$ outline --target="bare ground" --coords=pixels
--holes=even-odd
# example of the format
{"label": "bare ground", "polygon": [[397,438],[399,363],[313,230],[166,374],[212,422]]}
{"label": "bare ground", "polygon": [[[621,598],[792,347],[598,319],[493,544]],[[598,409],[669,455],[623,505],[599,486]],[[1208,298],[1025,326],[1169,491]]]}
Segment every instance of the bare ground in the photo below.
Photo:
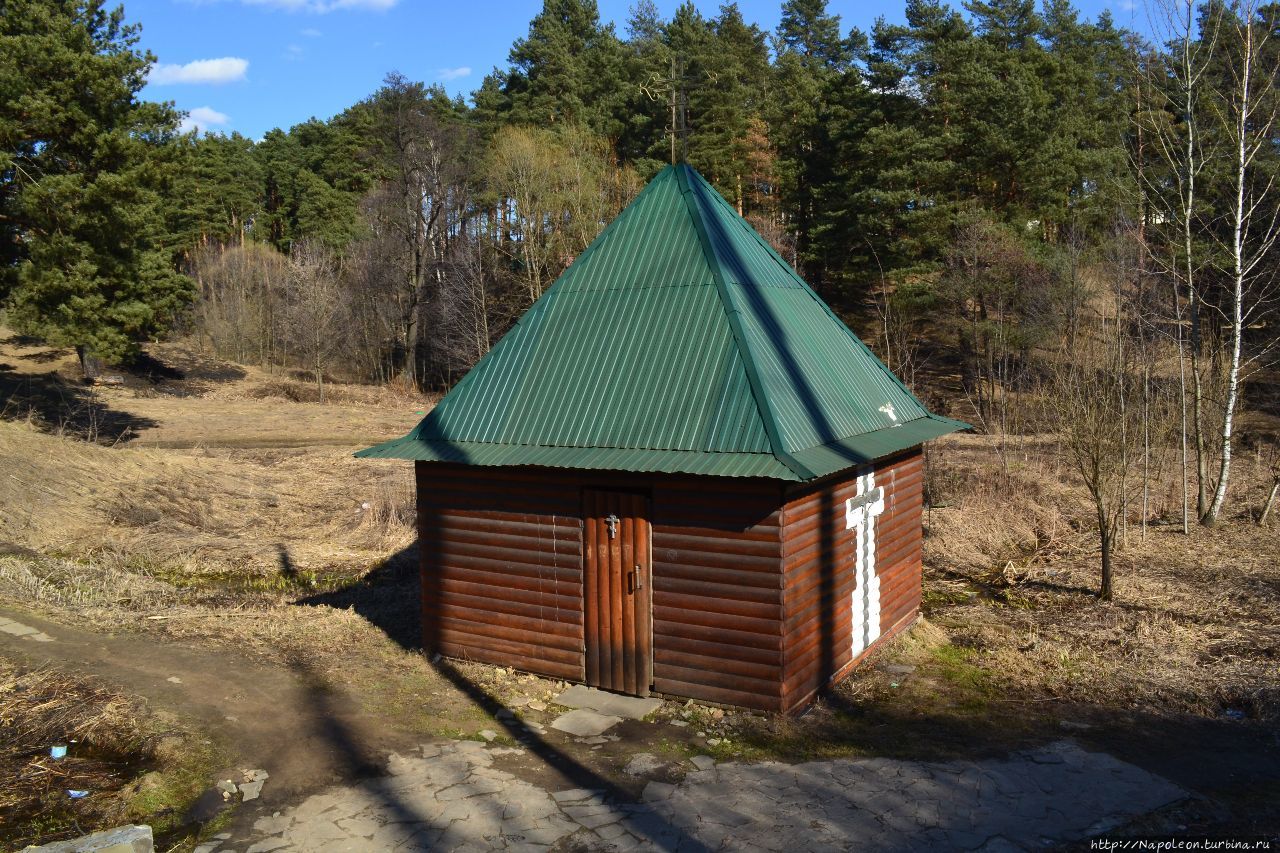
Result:
{"label": "bare ground", "polygon": [[[217,361],[178,345],[156,348],[150,372],[126,375],[124,384],[87,390],[76,382],[71,354],[27,345],[0,332],[0,516],[0,596],[24,603],[25,616],[73,638],[62,650],[84,652],[46,661],[0,648],[18,675],[48,665],[72,678],[101,678],[154,711],[176,714],[227,749],[204,768],[210,781],[233,765],[274,764],[263,807],[343,775],[375,772],[387,748],[416,739],[503,730],[496,713],[511,701],[551,696],[557,684],[488,666],[428,662],[419,651],[411,466],[350,458],[351,450],[411,429],[430,401],[386,391],[338,385],[321,406],[304,383]],[[799,720],[681,707],[690,727],[630,730],[627,745],[547,751],[523,772],[626,787],[620,768],[637,748],[677,755],[696,750],[730,758],[887,754],[930,758],[996,753],[1069,734],[1169,777],[1209,799],[1138,830],[1178,827],[1261,832],[1280,825],[1277,626],[1280,622],[1280,535],[1249,523],[1263,487],[1263,473],[1240,464],[1237,518],[1213,531],[1131,527],[1118,572],[1116,603],[1094,599],[1096,555],[1079,496],[1048,441],[1026,440],[1011,451],[983,437],[960,437],[936,444],[931,454],[924,622]],[[208,833],[216,824],[196,822],[187,828]]]}

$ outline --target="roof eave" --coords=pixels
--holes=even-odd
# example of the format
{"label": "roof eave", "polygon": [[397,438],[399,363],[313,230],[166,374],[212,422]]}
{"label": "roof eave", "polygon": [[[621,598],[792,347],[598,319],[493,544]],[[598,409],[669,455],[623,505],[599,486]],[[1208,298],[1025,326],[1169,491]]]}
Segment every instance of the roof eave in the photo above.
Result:
{"label": "roof eave", "polygon": [[497,467],[529,466],[568,469],[625,471],[631,473],[662,473],[701,476],[758,477],[793,482],[808,482],[915,447],[946,434],[970,428],[966,423],[930,414],[892,427],[846,438],[794,452],[795,461],[805,470],[805,476],[775,454],[726,453],[634,448],[581,448],[422,440],[415,433],[358,451],[355,457],[397,459]]}

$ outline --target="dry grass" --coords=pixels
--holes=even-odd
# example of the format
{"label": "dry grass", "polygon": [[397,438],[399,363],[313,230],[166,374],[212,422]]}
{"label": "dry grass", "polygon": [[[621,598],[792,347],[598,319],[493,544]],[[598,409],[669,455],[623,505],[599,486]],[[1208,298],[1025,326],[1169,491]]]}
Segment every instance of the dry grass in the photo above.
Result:
{"label": "dry grass", "polygon": [[[150,714],[143,703],[93,681],[55,669],[44,668],[22,671],[0,658],[0,845],[10,848],[74,837],[93,828],[147,818],[161,828],[172,822],[174,812],[199,791],[213,757],[210,748],[168,717]],[[67,746],[66,758],[52,759],[50,747]],[[69,791],[87,791],[83,798],[71,798]]]}
{"label": "dry grass", "polygon": [[1265,479],[1245,465],[1237,467],[1236,518],[1213,531],[1195,526],[1188,538],[1175,525],[1149,526],[1144,540],[1138,523],[1130,521],[1128,546],[1118,554],[1115,602],[1100,602],[1092,595],[1098,584],[1097,547],[1087,509],[1066,472],[1055,466],[1051,444],[1042,446],[1011,472],[981,438],[963,437],[934,450],[932,478],[956,483],[948,508],[930,511],[926,544],[926,612],[951,635],[952,645],[970,650],[972,662],[992,675],[1008,695],[1158,712],[1181,711],[1214,717],[1229,709],[1260,719],[1280,718],[1280,535],[1250,523],[1252,505],[1260,501]]}
{"label": "dry grass", "polygon": [[0,718],[2,722],[3,742],[6,749],[46,751],[49,745],[79,743],[91,749],[132,751],[139,749],[144,738],[139,722],[142,716],[141,704],[111,690],[79,680],[55,670],[41,669],[20,673],[0,661]]}
{"label": "dry grass", "polygon": [[283,569],[356,575],[413,542],[412,472],[406,466],[353,460],[349,449],[255,450],[211,449],[190,453],[145,449],[110,449],[44,433],[31,425],[0,421],[0,456],[11,461],[0,482],[0,539],[38,552],[93,560],[104,566],[146,567],[155,576],[218,574],[232,570],[261,575],[276,574]]}
{"label": "dry grass", "polygon": [[222,362],[183,342],[153,345],[139,368],[121,373],[122,383],[84,387],[74,351],[29,344],[0,326],[0,420],[31,419],[47,432],[68,434],[102,444],[173,448],[235,447],[239,448],[360,446],[402,435],[414,426],[437,398],[397,382],[382,386],[325,384],[325,404],[319,404],[316,386],[289,374]]}
{"label": "dry grass", "polygon": [[179,591],[163,580],[147,573],[144,566],[125,567],[125,560],[114,554],[104,556],[102,553],[75,560],[35,556],[0,556],[0,588],[11,594],[13,599],[31,604],[70,608],[101,607],[120,607],[132,609],[157,609],[175,604],[180,600]]}
{"label": "dry grass", "polygon": [[[249,368],[201,365],[201,383],[102,389],[103,405],[146,422],[130,444],[108,448],[50,434],[35,424],[0,421],[0,457],[14,461],[0,476],[0,539],[41,554],[0,560],[0,593],[77,610],[85,618],[119,622],[123,610],[166,619],[137,619],[143,629],[194,642],[222,642],[275,660],[301,660],[339,680],[377,671],[379,697],[421,687],[423,663],[394,642],[416,642],[416,588],[412,580],[414,498],[411,465],[350,458],[360,444],[404,433],[430,403],[404,390],[328,385],[326,405],[315,401],[313,385]],[[1257,466],[1243,457],[1236,470],[1237,517],[1218,531],[1197,529],[1189,541],[1169,527],[1151,528],[1144,542],[1132,525],[1128,547],[1119,554],[1115,604],[1096,601],[1096,546],[1087,508],[1050,439],[1032,437],[999,443],[987,437],[956,436],[930,448],[924,623],[886,653],[919,665],[922,675],[899,688],[872,671],[845,682],[841,701],[888,707],[886,696],[922,711],[946,705],[963,719],[987,726],[1004,711],[1065,701],[1103,708],[1184,711],[1213,716],[1230,707],[1264,719],[1277,718],[1280,537],[1249,524],[1248,513],[1262,500]],[[25,355],[0,343],[0,358],[30,372],[68,369],[67,353]],[[822,749],[856,748],[835,729],[798,723],[803,753],[815,747],[814,731],[834,740]],[[439,708],[435,725],[458,725],[454,713]],[[395,714],[427,713],[406,698]],[[960,724],[955,744],[967,743],[969,730]]]}
{"label": "dry grass", "polygon": [[[356,385],[345,385],[326,383],[324,390],[324,403],[328,405],[389,407],[402,407],[423,404],[424,396],[415,390],[396,383],[378,386]],[[267,379],[251,384],[239,393],[250,399],[281,400],[297,403],[320,403],[320,389],[313,383],[294,380],[278,380]],[[229,391],[215,395],[225,400],[236,396],[235,392]]]}

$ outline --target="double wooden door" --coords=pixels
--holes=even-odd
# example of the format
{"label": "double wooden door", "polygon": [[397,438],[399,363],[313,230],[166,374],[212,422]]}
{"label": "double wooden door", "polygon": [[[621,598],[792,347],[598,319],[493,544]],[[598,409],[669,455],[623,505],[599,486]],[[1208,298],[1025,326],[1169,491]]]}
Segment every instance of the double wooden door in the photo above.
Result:
{"label": "double wooden door", "polygon": [[647,697],[652,682],[651,529],[648,514],[648,499],[640,494],[584,489],[584,625],[587,683],[598,688]]}

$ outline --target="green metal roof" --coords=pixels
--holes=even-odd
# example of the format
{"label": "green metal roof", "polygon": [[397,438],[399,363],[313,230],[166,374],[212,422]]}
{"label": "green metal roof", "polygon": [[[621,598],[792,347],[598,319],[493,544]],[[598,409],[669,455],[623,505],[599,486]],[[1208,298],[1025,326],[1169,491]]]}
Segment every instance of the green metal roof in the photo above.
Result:
{"label": "green metal roof", "polygon": [[763,477],[805,482],[912,446],[968,425],[930,414],[727,202],[694,170],[684,164],[665,168],[408,436],[360,451],[357,455],[483,465],[522,465]]}

